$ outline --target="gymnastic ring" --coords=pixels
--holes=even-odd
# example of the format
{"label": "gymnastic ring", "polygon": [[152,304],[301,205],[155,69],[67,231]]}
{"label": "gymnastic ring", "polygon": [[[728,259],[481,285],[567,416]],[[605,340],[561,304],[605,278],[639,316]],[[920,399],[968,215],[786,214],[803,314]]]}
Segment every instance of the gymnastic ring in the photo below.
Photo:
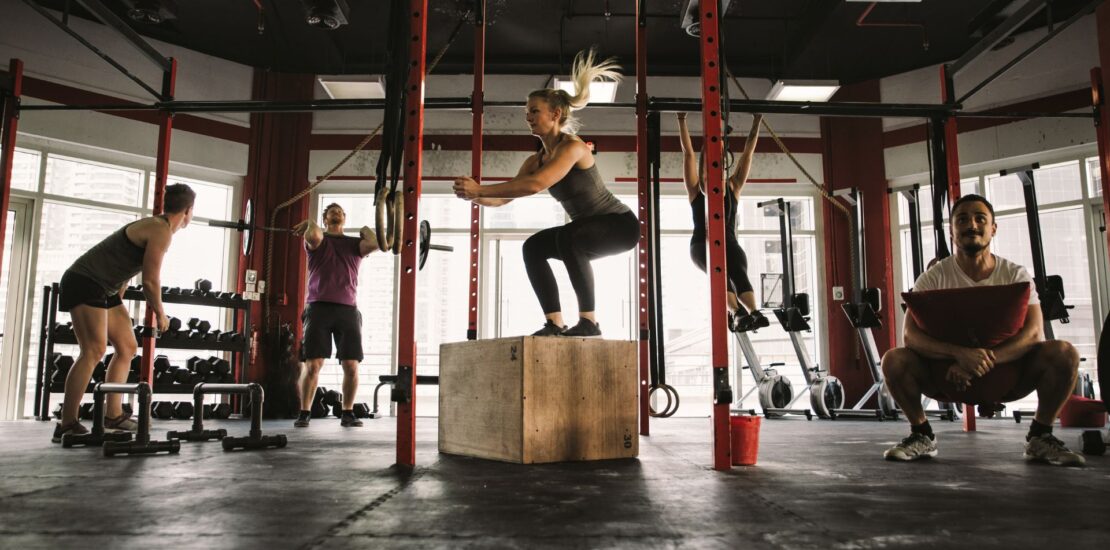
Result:
{"label": "gymnastic ring", "polygon": [[392,217],[391,222],[391,226],[393,249],[395,255],[401,254],[402,248],[404,228],[404,202],[403,193],[396,191],[390,194],[391,202],[391,211]]}
{"label": "gymnastic ring", "polygon": [[[666,388],[669,386],[663,385],[657,385],[650,387],[648,395],[648,399],[649,415],[653,417],[663,417],[663,413],[667,412],[672,407],[672,394]],[[662,388],[666,397],[667,403],[662,412],[657,412],[651,404],[651,399],[655,392]]]}
{"label": "gymnastic ring", "polygon": [[394,216],[391,209],[392,203],[386,198],[388,197],[386,188],[384,186],[377,191],[375,199],[375,226],[378,249],[383,252],[388,251],[393,247],[393,229],[389,226],[393,221]]}
{"label": "gymnastic ring", "polygon": [[[678,409],[680,403],[680,399],[678,393],[672,386],[665,384],[658,384],[649,391],[649,414],[654,417],[665,418],[673,416]],[[651,408],[650,403],[650,398],[653,392],[662,389],[667,397],[667,403],[663,410],[658,412]]]}

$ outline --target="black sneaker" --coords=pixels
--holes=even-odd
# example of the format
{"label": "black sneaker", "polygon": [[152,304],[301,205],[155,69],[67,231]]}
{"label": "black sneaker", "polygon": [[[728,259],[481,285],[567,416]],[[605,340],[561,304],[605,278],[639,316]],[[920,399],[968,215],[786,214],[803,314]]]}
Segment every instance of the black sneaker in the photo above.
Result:
{"label": "black sneaker", "polygon": [[728,326],[730,331],[735,332],[742,332],[741,325],[741,320],[745,318],[732,312],[728,312]]}
{"label": "black sneaker", "polygon": [[542,328],[531,335],[534,336],[561,336],[567,330],[567,326],[561,326],[554,324],[551,320],[547,320]]}
{"label": "black sneaker", "polygon": [[302,411],[299,415],[297,419],[294,423],[294,428],[307,428],[309,425],[310,417],[310,413],[307,411]]}
{"label": "black sneaker", "polygon": [[363,427],[363,422],[359,419],[355,417],[352,411],[343,411],[341,418],[341,427]]}
{"label": "black sneaker", "polygon": [[770,323],[768,319],[758,310],[753,310],[751,313],[741,316],[737,322],[738,327],[736,331],[741,332],[754,331],[760,328],[768,327]]}
{"label": "black sneaker", "polygon": [[51,441],[54,443],[61,443],[62,437],[66,434],[81,435],[88,434],[89,430],[83,426],[80,422],[74,422],[71,424],[64,426],[59,421],[56,425]]}
{"label": "black sneaker", "polygon": [[600,325],[585,318],[580,318],[579,322],[573,327],[564,331],[561,336],[568,337],[597,337],[601,336]]}

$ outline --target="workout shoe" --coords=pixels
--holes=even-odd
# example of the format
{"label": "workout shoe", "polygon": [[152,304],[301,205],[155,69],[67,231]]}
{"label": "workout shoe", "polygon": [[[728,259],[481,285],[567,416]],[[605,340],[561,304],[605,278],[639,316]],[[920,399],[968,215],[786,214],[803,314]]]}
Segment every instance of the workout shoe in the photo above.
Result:
{"label": "workout shoe", "polygon": [[561,336],[567,330],[567,326],[560,326],[555,324],[551,321],[547,320],[542,328],[531,335],[534,336]]}
{"label": "workout shoe", "polygon": [[363,423],[360,419],[356,418],[351,411],[343,411],[341,418],[341,427],[362,427]]}
{"label": "workout shoe", "polygon": [[601,336],[600,325],[585,318],[580,318],[579,322],[573,327],[564,331],[561,336],[570,337],[597,337]]}
{"label": "workout shoe", "polygon": [[744,317],[737,314],[733,312],[728,312],[728,326],[730,331],[738,333],[743,331],[741,327],[741,322]]}
{"label": "workout shoe", "polygon": [[105,417],[104,422],[104,427],[106,431],[123,432],[136,432],[138,428],[138,423],[133,419],[129,413],[124,413],[117,417],[113,418]]}
{"label": "workout shoe", "polygon": [[81,435],[89,433],[89,430],[83,426],[80,422],[74,422],[64,427],[59,421],[56,425],[51,441],[54,443],[61,443],[63,435],[68,434]]}
{"label": "workout shoe", "polygon": [[294,423],[294,428],[305,428],[309,427],[310,415],[305,411],[300,414]]}
{"label": "workout shoe", "polygon": [[885,451],[883,456],[886,460],[911,461],[926,458],[935,457],[938,453],[936,441],[923,434],[913,433],[905,438],[898,444]]}
{"label": "workout shoe", "polygon": [[758,330],[760,328],[764,328],[769,326],[769,321],[759,310],[754,310],[749,314],[740,316],[737,322],[738,327],[737,331],[742,332]]}
{"label": "workout shoe", "polygon": [[1085,460],[1083,456],[1068,449],[1062,441],[1048,433],[1028,440],[1025,447],[1024,456],[1025,460],[1043,462],[1053,465],[1062,466],[1085,466]]}

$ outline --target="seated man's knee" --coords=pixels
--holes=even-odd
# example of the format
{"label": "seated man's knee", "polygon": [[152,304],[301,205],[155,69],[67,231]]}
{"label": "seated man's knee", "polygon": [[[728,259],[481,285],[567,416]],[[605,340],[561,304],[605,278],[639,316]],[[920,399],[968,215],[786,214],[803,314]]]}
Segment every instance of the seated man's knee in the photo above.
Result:
{"label": "seated man's knee", "polygon": [[1051,340],[1040,343],[1041,348],[1040,354],[1043,361],[1052,368],[1064,372],[1077,373],[1080,360],[1079,354],[1075,347],[1069,342],[1061,340]]}
{"label": "seated man's knee", "polygon": [[907,348],[893,348],[887,351],[883,356],[881,360],[881,366],[884,377],[888,380],[895,380],[901,378],[906,372],[908,368],[919,362],[919,358],[914,352]]}

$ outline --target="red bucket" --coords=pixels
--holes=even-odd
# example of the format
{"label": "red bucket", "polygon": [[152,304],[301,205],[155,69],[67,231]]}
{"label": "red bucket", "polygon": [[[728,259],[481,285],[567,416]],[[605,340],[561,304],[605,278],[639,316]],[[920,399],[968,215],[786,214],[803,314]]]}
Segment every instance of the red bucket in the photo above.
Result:
{"label": "red bucket", "polygon": [[759,442],[759,432],[762,418],[758,416],[742,415],[744,416],[731,416],[730,420],[731,436],[731,456],[733,465],[756,465]]}

